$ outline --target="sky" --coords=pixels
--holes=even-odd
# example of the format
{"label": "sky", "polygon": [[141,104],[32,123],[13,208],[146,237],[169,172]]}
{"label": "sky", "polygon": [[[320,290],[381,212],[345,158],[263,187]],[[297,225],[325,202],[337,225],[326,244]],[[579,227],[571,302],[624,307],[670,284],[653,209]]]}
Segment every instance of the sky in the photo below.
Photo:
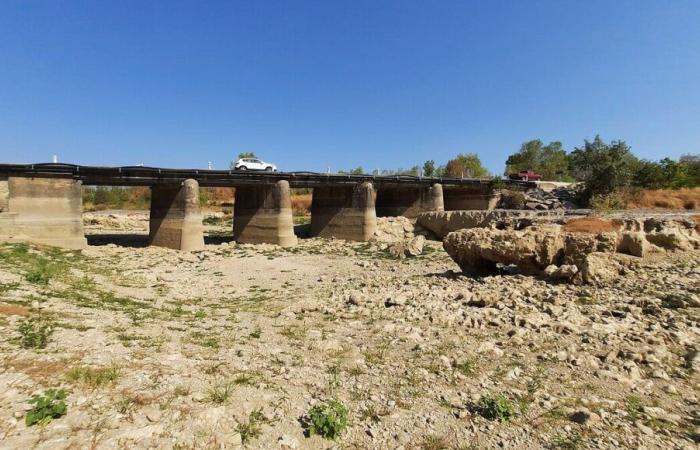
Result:
{"label": "sky", "polygon": [[48,162],[56,153],[60,162],[110,166],[144,164],[151,167],[224,168],[240,153],[250,151],[286,170],[336,171],[360,166],[369,170],[407,168],[431,159],[441,165],[459,153],[475,152],[493,173],[503,173],[505,158],[529,139],[559,140],[569,151],[599,133],[604,140],[625,140],[640,158],[656,159],[700,152],[700,0],[410,1],[355,0],[207,1],[4,0],[0,2],[0,162]]}

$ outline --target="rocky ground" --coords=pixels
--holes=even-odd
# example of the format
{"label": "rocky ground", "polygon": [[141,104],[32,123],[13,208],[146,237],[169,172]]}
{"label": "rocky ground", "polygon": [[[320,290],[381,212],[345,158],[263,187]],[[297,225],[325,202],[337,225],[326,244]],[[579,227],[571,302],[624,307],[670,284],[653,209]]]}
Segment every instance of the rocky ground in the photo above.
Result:
{"label": "rocky ground", "polygon": [[[86,227],[92,246],[80,253],[13,245],[0,246],[0,373],[0,448],[300,448],[452,449],[485,448],[697,448],[700,420],[698,389],[700,366],[700,253],[696,251],[655,254],[613,280],[594,286],[551,282],[539,277],[504,273],[481,277],[463,275],[438,241],[426,241],[421,255],[399,259],[388,244],[302,239],[298,247],[286,249],[265,245],[240,245],[230,242],[230,228],[212,219],[205,251],[189,254],[146,246],[147,220],[105,215],[117,225],[99,221]],[[348,427],[337,440],[305,436],[304,419],[312,406],[329,399],[337,399],[348,409]],[[46,424],[26,426],[27,399],[50,388],[66,389],[67,414]],[[54,328],[43,348],[26,348],[29,319],[38,335],[42,323]],[[384,234],[395,235],[403,224],[394,222]]]}

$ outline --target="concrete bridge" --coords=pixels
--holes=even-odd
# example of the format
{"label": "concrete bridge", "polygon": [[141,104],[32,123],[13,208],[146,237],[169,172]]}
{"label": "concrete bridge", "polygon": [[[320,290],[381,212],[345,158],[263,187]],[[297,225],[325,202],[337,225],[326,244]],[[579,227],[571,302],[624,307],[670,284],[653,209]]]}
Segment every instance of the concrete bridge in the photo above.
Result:
{"label": "concrete bridge", "polygon": [[[498,198],[497,187],[490,180],[430,177],[323,174],[308,172],[260,172],[220,170],[174,169],[140,167],[99,167],[62,164],[0,164],[0,241],[24,241],[75,249],[86,247],[82,218],[82,185],[132,186],[150,186],[151,192],[149,244],[187,251],[202,249],[204,245],[202,217],[199,201],[199,186],[235,187],[233,237],[239,243],[270,243],[291,247],[298,242],[294,232],[290,193],[290,187],[312,188],[311,235],[366,242],[375,233],[377,216],[399,216],[414,217],[424,211],[493,209]],[[503,180],[504,185],[511,189],[532,189],[535,183]]]}

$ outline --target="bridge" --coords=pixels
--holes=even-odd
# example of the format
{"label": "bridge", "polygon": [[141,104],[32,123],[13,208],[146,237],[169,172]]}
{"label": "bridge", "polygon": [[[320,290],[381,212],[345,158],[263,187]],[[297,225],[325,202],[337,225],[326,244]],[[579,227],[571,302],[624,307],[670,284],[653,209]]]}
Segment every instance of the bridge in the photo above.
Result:
{"label": "bridge", "polygon": [[104,167],[49,163],[45,164],[0,164],[0,240],[9,242],[24,241],[75,249],[87,246],[82,223],[82,186],[149,186],[151,190],[149,243],[153,245],[188,251],[204,248],[202,216],[199,200],[199,187],[235,187],[233,239],[242,243],[269,243],[292,247],[298,242],[294,232],[290,188],[312,188],[311,235],[359,241],[370,240],[376,229],[376,218],[384,216],[415,217],[424,211],[494,209],[501,188],[524,190],[536,187],[532,182],[443,177],[428,177],[397,175],[386,176],[303,172],[264,172],[225,170],[176,169],[137,166],[119,167]]}

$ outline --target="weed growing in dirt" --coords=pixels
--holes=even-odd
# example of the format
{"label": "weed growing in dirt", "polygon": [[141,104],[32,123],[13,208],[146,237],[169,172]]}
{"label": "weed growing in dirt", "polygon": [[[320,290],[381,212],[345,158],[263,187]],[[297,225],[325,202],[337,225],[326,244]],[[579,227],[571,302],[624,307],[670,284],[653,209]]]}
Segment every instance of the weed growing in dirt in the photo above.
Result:
{"label": "weed growing in dirt", "polygon": [[42,316],[39,316],[20,321],[18,330],[21,335],[20,345],[24,348],[33,348],[38,349],[45,348],[51,335],[54,331],[54,323]]}
{"label": "weed growing in dirt", "polygon": [[451,448],[447,441],[443,436],[435,435],[427,435],[419,445],[420,450],[443,450]]}
{"label": "weed growing in dirt", "polygon": [[574,431],[568,434],[563,434],[557,435],[554,439],[552,443],[554,448],[565,450],[578,450],[584,448],[585,444],[583,437],[579,433]]}
{"label": "weed growing in dirt", "polygon": [[246,421],[238,424],[235,430],[240,434],[243,445],[247,445],[251,440],[258,437],[261,433],[260,425],[267,422],[267,418],[265,417],[260,409],[251,411]]}
{"label": "weed growing in dirt", "polygon": [[640,416],[642,412],[643,408],[643,404],[641,398],[635,395],[627,397],[626,402],[626,409],[628,414],[631,421],[636,421]]}
{"label": "weed growing in dirt", "polygon": [[477,362],[475,358],[471,358],[456,362],[453,363],[453,368],[460,373],[465,376],[471,376],[477,373],[478,369]]}
{"label": "weed growing in dirt", "polygon": [[66,414],[67,408],[65,401],[67,395],[65,390],[61,389],[57,390],[53,389],[49,389],[42,395],[35,395],[27,402],[34,406],[28,411],[25,417],[25,425],[30,426],[36,424],[45,425],[49,423],[52,419],[60,417]]}
{"label": "weed growing in dirt", "polygon": [[67,373],[66,377],[70,382],[83,384],[92,388],[96,388],[116,383],[120,375],[120,369],[115,366],[96,368],[82,366],[71,368]]}
{"label": "weed growing in dirt", "polygon": [[319,435],[325,438],[334,439],[340,436],[347,426],[348,409],[340,402],[333,399],[314,406],[308,411],[308,417],[307,432],[309,436]]}
{"label": "weed growing in dirt", "polygon": [[223,383],[218,383],[211,387],[207,392],[207,397],[212,403],[221,404],[225,403],[230,397],[233,390],[233,384],[229,382],[221,382]]}
{"label": "weed growing in dirt", "polygon": [[478,407],[479,414],[490,420],[497,420],[500,422],[509,422],[515,415],[515,409],[512,403],[508,398],[501,394],[490,394],[481,398]]}

